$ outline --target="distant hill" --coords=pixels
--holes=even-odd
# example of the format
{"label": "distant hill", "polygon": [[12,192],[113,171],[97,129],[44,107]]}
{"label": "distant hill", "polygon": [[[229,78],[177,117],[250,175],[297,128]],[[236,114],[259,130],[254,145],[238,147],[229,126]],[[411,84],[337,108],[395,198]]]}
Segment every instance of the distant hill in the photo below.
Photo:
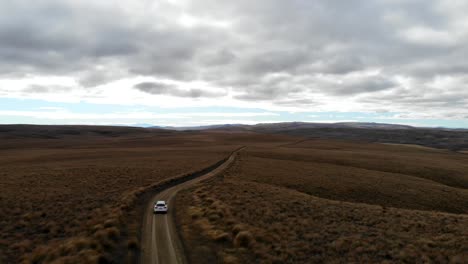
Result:
{"label": "distant hill", "polygon": [[222,125],[217,125],[197,126],[177,127],[171,126],[153,126],[149,128],[152,128],[181,131],[191,131],[212,130],[240,130],[245,131],[249,130],[250,125],[234,124],[220,124]]}
{"label": "distant hill", "polygon": [[130,136],[149,135],[157,131],[162,131],[164,130],[148,129],[137,127],[113,126],[97,126],[75,125],[0,125],[0,139],[30,138],[55,139],[61,138],[78,137],[86,136],[90,137],[113,137]]}
{"label": "distant hill", "polygon": [[354,128],[377,129],[391,129],[395,130],[400,129],[415,129],[415,127],[405,125],[391,124],[377,123],[351,122],[329,123],[320,123],[298,122],[281,122],[279,123],[260,123],[255,125],[235,124],[225,124],[201,126],[174,127],[170,126],[153,126],[150,128],[156,128],[174,130],[182,131],[187,130],[193,131],[198,130],[208,130],[251,131],[269,131],[267,132],[313,128]]}
{"label": "distant hill", "polygon": [[414,127],[406,125],[387,124],[379,123],[369,123],[351,122],[329,123],[318,123],[296,122],[287,122],[283,123],[259,124],[252,126],[253,130],[292,130],[299,129],[322,128],[351,128],[374,129],[389,129],[394,130],[405,129],[415,129]]}
{"label": "distant hill", "polygon": [[273,134],[295,136],[307,139],[314,138],[337,139],[381,143],[413,144],[442,149],[458,150],[468,150],[468,130],[464,129],[432,128],[422,128],[403,125],[372,123],[358,123],[354,122],[334,123],[330,124],[326,123],[284,122],[252,125],[232,124],[191,127],[156,127],[144,128],[140,127],[108,126],[60,125],[0,125],[0,139],[11,139],[34,138],[40,139],[81,138],[140,137],[144,136],[165,135],[178,131],[193,132],[244,133]]}
{"label": "distant hill", "polygon": [[468,149],[468,130],[462,129],[436,128],[426,128],[414,127],[406,125],[375,123],[341,122],[343,123],[317,123],[295,122],[285,122],[283,123],[274,123],[251,125],[223,125],[201,128],[200,129],[216,131],[246,131],[258,133],[274,134],[278,134],[303,137],[304,138],[314,138],[337,139],[360,141],[380,143],[413,144],[437,148],[455,150],[463,150]]}

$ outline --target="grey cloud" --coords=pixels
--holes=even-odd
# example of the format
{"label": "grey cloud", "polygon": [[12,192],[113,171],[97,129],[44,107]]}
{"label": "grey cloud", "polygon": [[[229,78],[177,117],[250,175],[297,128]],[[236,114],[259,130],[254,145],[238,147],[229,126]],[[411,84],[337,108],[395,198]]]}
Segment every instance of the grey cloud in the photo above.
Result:
{"label": "grey cloud", "polygon": [[309,54],[305,51],[293,49],[291,50],[280,50],[261,52],[252,56],[247,60],[245,60],[243,65],[241,65],[241,70],[247,74],[253,74],[263,76],[261,75],[272,73],[293,72],[302,65],[309,62]]}
{"label": "grey cloud", "polygon": [[[460,79],[468,75],[468,30],[462,26],[454,27],[464,19],[463,11],[468,5],[460,2],[457,8],[445,1],[346,1],[336,0],[324,1],[242,0],[229,2],[212,0],[188,1],[188,5],[181,8],[166,1],[122,1],[122,8],[109,2],[58,0],[28,1],[1,1],[0,9],[0,77],[49,74],[74,77],[86,89],[126,77],[143,76],[168,79],[176,81],[204,81],[222,91],[230,89],[238,100],[255,101],[269,101],[278,105],[317,105],[308,98],[355,96],[356,102],[377,107],[388,102],[394,106],[422,108],[433,103],[440,108],[465,105],[467,81],[460,81],[455,85],[441,87],[435,77]],[[133,88],[149,94],[193,98],[224,96],[224,92],[216,93],[200,88],[185,89],[161,83],[141,83]],[[182,10],[194,17],[229,22],[233,26],[225,28],[201,24],[184,27],[176,19]],[[420,36],[422,42],[405,40],[405,31],[416,28],[428,29]],[[438,45],[431,32],[442,32],[450,37],[450,45]],[[380,76],[350,79],[348,75],[378,69]],[[417,80],[407,87],[397,81],[402,78]],[[54,92],[43,88],[29,88],[23,92]],[[320,76],[332,76],[338,81],[332,83],[321,80]],[[437,97],[440,88],[449,89],[447,95]],[[390,104],[384,111],[392,110]],[[300,93],[305,99],[297,99]]]}
{"label": "grey cloud", "polygon": [[[384,94],[369,94],[361,100],[363,104],[369,105],[369,107],[378,105],[383,108],[392,109],[399,109],[399,111],[407,113],[405,118],[410,118],[417,119],[422,116],[434,118],[453,118],[464,119],[468,105],[468,91],[462,87],[467,85],[465,84],[460,87],[455,87],[443,89],[433,89],[426,87],[424,83],[416,83],[420,89],[414,89],[401,87]],[[457,86],[461,84],[454,84]]]}
{"label": "grey cloud", "polygon": [[468,107],[468,93],[464,92],[452,93],[453,94],[433,93],[427,93],[415,91],[414,92],[402,89],[401,89],[391,94],[377,96],[373,95],[366,99],[365,101],[374,103],[385,102],[393,104],[399,104],[404,106],[409,107],[416,104],[429,110],[436,108],[464,107]]}
{"label": "grey cloud", "polygon": [[255,101],[259,100],[266,101],[288,98],[291,96],[304,91],[305,87],[288,82],[287,78],[283,77],[279,77],[275,78],[267,78],[261,81],[259,85],[255,85],[242,87],[239,87],[235,90],[241,91],[242,93],[233,97],[241,100],[251,101]]}
{"label": "grey cloud", "polygon": [[109,65],[108,67],[104,68],[95,68],[97,67],[92,68],[79,72],[75,74],[77,80],[78,80],[79,84],[86,88],[90,88],[95,87],[99,85],[105,84],[111,81],[124,78],[130,76],[127,70],[121,68],[117,68]]}
{"label": "grey cloud", "polygon": [[427,60],[427,59],[403,66],[403,69],[405,69],[407,74],[413,76],[417,78],[430,79],[436,75],[455,76],[465,76],[468,72],[468,64],[463,62],[458,61],[454,58],[452,63],[448,62],[451,59],[447,59],[447,62],[448,63],[441,63],[435,60]]}
{"label": "grey cloud", "polygon": [[50,91],[51,90],[47,87],[36,85],[32,85],[23,90],[23,91],[29,93],[46,93]]}
{"label": "grey cloud", "polygon": [[226,94],[220,93],[216,93],[205,91],[201,89],[195,88],[191,88],[187,90],[178,88],[176,85],[162,83],[154,82],[144,82],[135,85],[134,88],[141,91],[149,94],[158,95],[168,95],[178,97],[198,98],[203,97],[220,97]]}
{"label": "grey cloud", "polygon": [[344,96],[360,94],[377,92],[393,88],[398,85],[390,80],[384,78],[378,77],[369,77],[371,78],[366,77],[366,78],[359,79],[345,82],[344,84],[337,85],[329,90],[332,93],[339,96]]}
{"label": "grey cloud", "polygon": [[364,64],[361,59],[350,55],[345,57],[338,57],[330,59],[326,61],[319,65],[318,71],[326,73],[335,74],[346,74],[358,71],[365,69]]}
{"label": "grey cloud", "polygon": [[237,57],[233,51],[223,48],[214,52],[210,52],[206,54],[202,54],[203,57],[201,59],[203,64],[210,67],[211,66],[218,66],[225,65],[231,63],[235,61]]}
{"label": "grey cloud", "polygon": [[[0,64],[3,73],[14,75],[20,73],[42,73],[66,75],[77,75],[88,69],[92,70],[95,65],[118,66],[120,71],[155,76],[168,76],[174,78],[180,78],[184,76],[194,76],[192,69],[187,68],[198,47],[211,38],[210,33],[201,34],[202,30],[188,31],[174,25],[161,28],[156,28],[146,25],[151,21],[149,16],[146,21],[134,22],[135,18],[110,4],[94,5],[86,2],[66,1],[42,1],[31,3],[19,0],[9,3],[0,2],[0,16],[4,23],[0,23],[0,56],[2,60]],[[84,78],[83,84],[91,85],[96,81]],[[110,80],[120,79],[119,75]]]}
{"label": "grey cloud", "polygon": [[16,1],[4,1],[0,3],[0,52],[1,61],[0,68],[4,74],[15,75],[26,73],[64,75],[72,75],[95,64],[106,63],[101,60],[107,57],[124,56],[137,52],[136,43],[145,35],[135,31],[123,21],[115,18],[123,17],[117,9],[111,9],[95,8],[90,10],[86,5],[71,1],[39,1],[32,3],[28,1],[20,0]]}
{"label": "grey cloud", "polygon": [[134,88],[141,91],[152,94],[165,94],[173,92],[170,90],[174,90],[177,89],[177,86],[169,84],[160,83],[152,82],[145,82],[134,85]]}
{"label": "grey cloud", "polygon": [[72,91],[70,90],[73,88],[61,86],[49,86],[35,85],[31,85],[22,90],[22,91],[26,93],[38,93],[36,94],[45,93],[64,92]]}
{"label": "grey cloud", "polygon": [[301,107],[316,106],[320,104],[320,103],[310,99],[288,99],[286,100],[281,100],[275,101],[276,106],[277,105],[284,106]]}
{"label": "grey cloud", "polygon": [[238,95],[234,96],[235,99],[243,100],[248,101],[259,101],[270,100],[276,97],[279,97],[272,91],[267,91],[269,90],[265,91],[256,91],[252,93],[245,93]]}

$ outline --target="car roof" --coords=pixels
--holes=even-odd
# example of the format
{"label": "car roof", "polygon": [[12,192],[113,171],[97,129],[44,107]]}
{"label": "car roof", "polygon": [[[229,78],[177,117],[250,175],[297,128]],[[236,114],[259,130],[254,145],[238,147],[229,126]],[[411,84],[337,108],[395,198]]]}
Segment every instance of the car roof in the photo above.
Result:
{"label": "car roof", "polygon": [[157,201],[156,204],[165,204],[165,201]]}

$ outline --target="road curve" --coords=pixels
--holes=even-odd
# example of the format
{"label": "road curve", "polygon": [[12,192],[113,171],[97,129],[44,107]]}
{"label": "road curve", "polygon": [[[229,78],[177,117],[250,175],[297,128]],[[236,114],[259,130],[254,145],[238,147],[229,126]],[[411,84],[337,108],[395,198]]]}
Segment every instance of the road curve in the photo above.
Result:
{"label": "road curve", "polygon": [[[158,193],[151,198],[146,206],[142,231],[140,258],[140,263],[145,264],[160,264],[187,263],[174,221],[174,209],[173,204],[174,198],[177,192],[194,184],[213,176],[222,171],[234,161],[236,154],[240,149],[230,155],[226,161],[211,171],[194,179],[184,182]],[[167,214],[153,214],[153,210],[154,202],[158,200],[162,200],[167,201],[169,210]]]}

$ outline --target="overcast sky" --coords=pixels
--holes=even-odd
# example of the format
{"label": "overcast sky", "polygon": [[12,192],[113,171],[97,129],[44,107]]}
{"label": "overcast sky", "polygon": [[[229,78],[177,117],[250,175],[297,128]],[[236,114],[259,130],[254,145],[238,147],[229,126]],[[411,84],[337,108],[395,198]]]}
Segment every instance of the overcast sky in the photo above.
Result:
{"label": "overcast sky", "polygon": [[110,0],[14,0],[0,0],[0,123],[75,124],[112,124],[199,125],[219,123],[247,123],[293,121],[329,122],[340,121],[371,121],[431,126],[468,127],[468,0],[329,0],[325,1],[303,0],[243,0],[231,1],[209,0],[114,1]]}

